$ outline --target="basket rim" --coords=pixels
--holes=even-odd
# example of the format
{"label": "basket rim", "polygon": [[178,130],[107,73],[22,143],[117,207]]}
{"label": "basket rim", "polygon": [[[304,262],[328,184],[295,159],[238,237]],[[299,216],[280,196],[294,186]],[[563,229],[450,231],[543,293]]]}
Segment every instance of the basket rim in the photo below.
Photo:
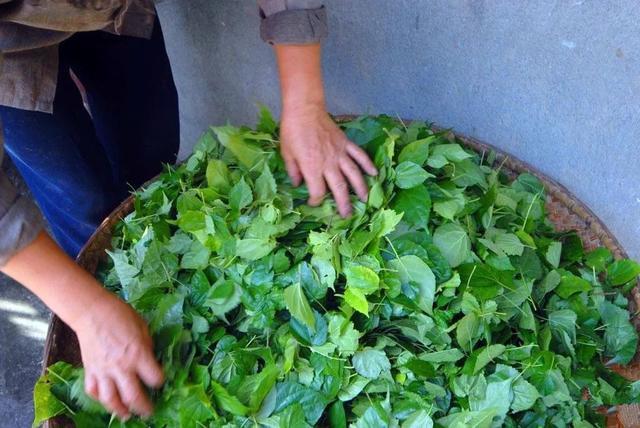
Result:
{"label": "basket rim", "polygon": [[[535,176],[543,182],[547,196],[553,196],[574,215],[578,217],[585,225],[600,241],[602,245],[610,250],[616,259],[623,258],[628,258],[628,254],[616,237],[596,214],[583,202],[579,199],[566,187],[528,163],[519,159],[508,152],[493,145],[483,141],[435,124],[431,124],[431,128],[436,131],[448,131],[460,140],[464,146],[473,150],[480,154],[494,152],[497,160],[515,173],[529,173]],[[133,192],[113,210],[101,223],[84,245],[76,258],[78,264],[93,274],[95,269],[88,268],[87,255],[91,253],[92,247],[99,238],[104,237],[104,228],[110,224],[114,224],[130,212],[134,204],[134,196]],[[51,353],[58,331],[69,328],[62,320],[52,313],[47,334],[43,356],[43,363],[41,373],[45,375],[47,367],[51,364],[52,355]],[[631,291],[630,302],[640,309],[640,284]],[[332,115],[335,122],[342,123],[363,116],[352,114]],[[397,119],[400,124],[408,124],[417,120]],[[44,428],[54,427],[49,420],[42,424]],[[158,177],[154,177],[141,185],[142,189]]]}

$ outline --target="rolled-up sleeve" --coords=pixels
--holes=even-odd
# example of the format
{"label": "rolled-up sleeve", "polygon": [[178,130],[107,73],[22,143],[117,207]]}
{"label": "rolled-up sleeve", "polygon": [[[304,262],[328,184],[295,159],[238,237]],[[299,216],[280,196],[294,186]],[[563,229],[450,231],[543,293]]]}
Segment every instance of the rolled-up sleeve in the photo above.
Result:
{"label": "rolled-up sleeve", "polygon": [[[43,227],[43,220],[38,208],[30,198],[20,195],[0,168],[0,266],[4,266],[9,259],[16,253],[33,241]],[[2,124],[0,121],[0,166],[3,158],[3,147]]]}
{"label": "rolled-up sleeve", "polygon": [[320,43],[328,34],[326,11],[322,0],[258,0],[262,19],[260,31],[263,40],[272,44],[311,44]]}

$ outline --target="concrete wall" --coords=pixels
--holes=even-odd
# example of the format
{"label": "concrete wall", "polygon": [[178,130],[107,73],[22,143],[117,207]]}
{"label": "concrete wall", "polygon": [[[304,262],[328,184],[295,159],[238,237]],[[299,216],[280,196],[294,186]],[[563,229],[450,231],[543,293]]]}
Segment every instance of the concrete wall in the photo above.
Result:
{"label": "concrete wall", "polygon": [[[489,142],[532,164],[567,187],[596,212],[613,231],[633,257],[640,259],[640,161],[640,4],[635,0],[573,0],[551,1],[463,0],[442,1],[392,0],[327,0],[331,32],[325,47],[324,64],[328,102],[332,113],[384,113],[409,118],[427,119]],[[277,109],[279,98],[274,61],[269,47],[259,40],[255,1],[166,0],[158,6],[181,98],[183,154],[207,125],[228,122],[253,124],[258,101]]]}

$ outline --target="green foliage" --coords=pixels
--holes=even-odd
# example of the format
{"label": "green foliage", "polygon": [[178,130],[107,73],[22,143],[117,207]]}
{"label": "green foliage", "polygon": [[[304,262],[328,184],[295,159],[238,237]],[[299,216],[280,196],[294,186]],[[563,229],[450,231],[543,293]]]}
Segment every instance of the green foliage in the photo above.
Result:
{"label": "green foliage", "polygon": [[330,198],[317,208],[305,206],[306,189],[291,187],[277,150],[278,125],[264,108],[256,131],[228,126],[211,128],[185,164],[170,168],[153,183],[136,193],[135,210],[116,225],[110,259],[98,272],[101,279],[148,320],[158,358],[165,368],[166,385],[152,394],[156,413],[148,420],[116,421],[82,391],[82,370],[61,362],[51,366],[35,387],[35,426],[55,415],[68,415],[78,426],[131,427],[403,427],[588,426],[601,424],[596,408],[638,401],[640,386],[608,371],[608,364],[627,364],[633,357],[639,342],[623,294],[640,274],[639,264],[629,260],[616,261],[604,247],[586,252],[577,233],[555,233],[545,216],[543,183],[528,173],[510,182],[495,165],[467,150],[448,132],[435,132],[419,121],[405,127],[389,117],[363,117],[342,125],[348,136],[371,155],[381,174],[369,179],[370,193],[367,204],[354,200],[354,216],[340,219]]}

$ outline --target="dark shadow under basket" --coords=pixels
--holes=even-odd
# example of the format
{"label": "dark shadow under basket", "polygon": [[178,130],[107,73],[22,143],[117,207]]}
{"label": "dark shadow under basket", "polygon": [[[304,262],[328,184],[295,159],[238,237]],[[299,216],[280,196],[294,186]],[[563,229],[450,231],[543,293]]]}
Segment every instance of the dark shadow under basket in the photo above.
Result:
{"label": "dark shadow under basket", "polygon": [[[558,231],[575,230],[582,238],[586,249],[592,249],[601,245],[612,251],[616,258],[626,258],[627,254],[613,235],[593,212],[575,197],[564,187],[525,163],[487,144],[456,133],[466,147],[482,154],[493,151],[497,154],[496,163],[503,163],[503,171],[513,179],[520,173],[528,172],[536,176],[544,183],[547,193],[546,207],[548,216]],[[133,210],[133,197],[129,197],[105,219],[82,250],[77,259],[78,264],[91,273],[95,273],[99,262],[106,257],[105,250],[111,247],[111,232],[116,224],[125,216]],[[45,346],[43,362],[43,371],[50,365],[61,360],[77,365],[81,362],[77,339],[73,331],[54,315],[51,320]],[[640,404],[621,406],[617,413],[608,417],[607,427],[640,427]],[[613,367],[617,372],[633,380],[640,380],[640,351],[632,363],[625,367]],[[629,301],[632,313],[636,313],[640,307],[640,287],[636,286],[632,291]],[[56,428],[72,426],[60,417],[43,424],[47,428]],[[340,116],[335,119],[340,122],[352,119],[356,116]],[[634,320],[634,324],[640,332],[640,320],[637,316]]]}

